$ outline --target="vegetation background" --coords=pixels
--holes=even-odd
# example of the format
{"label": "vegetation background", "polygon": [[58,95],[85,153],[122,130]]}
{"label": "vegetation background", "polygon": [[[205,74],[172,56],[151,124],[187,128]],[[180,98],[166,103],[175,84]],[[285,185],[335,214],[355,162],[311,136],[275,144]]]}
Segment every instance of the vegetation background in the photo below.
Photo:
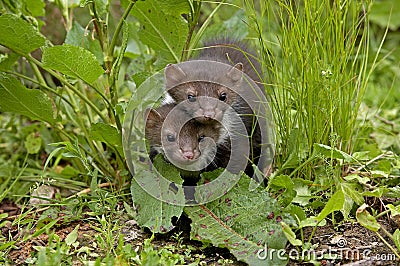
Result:
{"label": "vegetation background", "polygon": [[[2,0],[0,7],[0,133],[0,264],[11,265],[33,264],[38,265],[129,265],[222,264],[281,265],[308,262],[317,265],[330,260],[345,262],[365,259],[318,257],[280,259],[275,256],[263,261],[256,257],[257,250],[267,245],[272,248],[302,251],[322,250],[323,232],[332,236],[324,239],[330,246],[340,247],[336,236],[347,241],[346,247],[370,247],[375,254],[391,254],[389,264],[400,259],[400,204],[400,80],[400,9],[395,0],[357,1],[306,0],[302,1],[200,1],[182,0],[110,1],[104,0],[58,1],[30,0]],[[140,86],[149,77],[170,63],[184,61],[201,48],[204,41],[220,34],[249,42],[263,66],[264,88],[269,96],[276,127],[276,154],[274,167],[265,188],[250,189],[245,175],[234,189],[218,201],[202,206],[180,208],[157,202],[138,188],[128,170],[123,149],[122,134],[126,111],[143,101],[148,94]],[[179,178],[179,174],[167,164],[159,162],[171,178]],[[205,174],[205,179],[214,177],[218,172]],[[376,242],[383,244],[371,247]]]}

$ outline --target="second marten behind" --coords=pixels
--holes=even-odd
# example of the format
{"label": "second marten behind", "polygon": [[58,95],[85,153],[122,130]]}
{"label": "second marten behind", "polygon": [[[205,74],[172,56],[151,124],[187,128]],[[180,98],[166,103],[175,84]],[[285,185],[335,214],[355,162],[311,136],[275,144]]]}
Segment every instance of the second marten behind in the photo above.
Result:
{"label": "second marten behind", "polygon": [[225,166],[222,164],[215,165],[216,143],[219,137],[220,127],[218,123],[214,123],[205,125],[200,124],[194,119],[190,117],[177,106],[174,104],[167,104],[155,109],[150,109],[147,118],[146,125],[145,136],[149,143],[150,149],[150,159],[154,159],[155,155],[162,153],[164,158],[181,170],[181,174],[192,176],[205,170],[206,168],[209,169],[214,165],[214,169]]}

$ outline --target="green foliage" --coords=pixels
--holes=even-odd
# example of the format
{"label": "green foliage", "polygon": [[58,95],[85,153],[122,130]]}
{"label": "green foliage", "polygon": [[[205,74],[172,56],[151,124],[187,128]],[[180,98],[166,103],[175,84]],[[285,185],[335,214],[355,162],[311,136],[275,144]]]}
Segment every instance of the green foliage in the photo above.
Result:
{"label": "green foliage", "polygon": [[90,52],[82,47],[78,47],[69,45],[63,45],[61,46],[48,47],[43,50],[43,55],[42,60],[44,68],[55,70],[60,72],[66,75],[80,79],[84,81],[89,84],[91,84],[104,72],[102,68],[98,63],[96,57]]}
{"label": "green foliage", "polygon": [[40,47],[45,44],[45,37],[41,35],[37,29],[27,21],[24,20],[16,15],[12,14],[4,14],[0,16],[0,26],[2,29],[2,33],[0,39],[0,44],[11,49],[16,52],[26,55]]}
{"label": "green foliage", "polygon": [[[166,233],[174,227],[172,220],[186,213],[192,220],[191,238],[222,247],[227,247],[238,259],[253,265],[282,265],[287,262],[274,257],[265,261],[257,259],[257,252],[263,248],[283,249],[288,239],[292,245],[304,247],[303,228],[313,227],[310,241],[319,226],[355,217],[360,224],[375,232],[381,227],[377,219],[386,213],[368,212],[365,197],[398,199],[386,212],[398,217],[398,200],[400,193],[400,110],[398,105],[400,83],[399,8],[395,0],[377,1],[334,1],[324,0],[294,1],[226,1],[215,3],[200,1],[171,0],[121,1],[121,8],[106,0],[82,1],[1,0],[0,70],[0,202],[7,198],[23,205],[29,191],[43,184],[55,186],[76,194],[69,198],[58,192],[36,220],[30,217],[32,210],[25,210],[11,224],[32,234],[22,234],[15,240],[0,234],[0,264],[19,241],[24,242],[45,234],[50,238],[46,247],[35,247],[37,253],[24,263],[39,265],[71,264],[76,256],[92,254],[97,247],[78,247],[78,226],[62,240],[51,231],[60,224],[88,218],[98,221],[96,240],[100,250],[112,253],[94,260],[79,257],[94,264],[115,264],[170,265],[187,263],[173,248],[155,248],[150,239],[146,240],[140,253],[124,243],[114,220],[119,201],[123,201],[140,226],[148,227],[155,233]],[[143,149],[132,149],[132,158],[126,158],[122,149],[123,121],[131,118],[133,110],[144,111],[146,106],[164,91],[156,86],[161,80],[146,79],[167,64],[187,60],[201,42],[217,35],[246,39],[256,46],[263,67],[264,85],[273,107],[277,136],[276,164],[265,188],[250,189],[249,178],[243,177],[235,187],[218,200],[194,207],[174,206],[167,195],[161,195],[163,201],[153,198],[143,188],[176,195],[184,203],[184,193],[172,186],[164,189],[162,181],[145,188],[133,180],[129,187],[126,181],[131,179],[125,160],[135,158],[135,174],[144,180],[157,176],[141,160]],[[177,186],[183,182],[177,170],[159,157],[153,165]],[[62,21],[66,37],[61,34],[52,35],[56,21]],[[397,230],[388,236],[399,249],[400,234]],[[0,218],[0,229],[6,228],[8,218],[4,213]],[[217,172],[203,175],[202,181],[212,179]],[[131,104],[125,108],[133,93]]]}
{"label": "green foliage", "polygon": [[286,244],[286,238],[282,231],[281,220],[289,224],[293,224],[291,218],[280,207],[274,199],[270,197],[266,191],[260,188],[249,193],[249,188],[250,178],[244,176],[239,181],[235,187],[222,197],[205,205],[190,207],[185,207],[185,211],[193,221],[191,234],[192,238],[204,241],[209,241],[215,246],[226,247],[239,259],[251,265],[285,265],[287,261],[275,256],[267,256],[266,260],[259,259],[258,254],[265,248],[279,250],[284,248]]}
{"label": "green foliage", "polygon": [[28,116],[32,119],[44,121],[49,123],[54,124],[56,120],[54,118],[51,100],[46,94],[41,91],[37,90],[30,90],[25,87],[15,78],[9,74],[0,73],[0,107],[2,111],[7,112],[12,112]]}

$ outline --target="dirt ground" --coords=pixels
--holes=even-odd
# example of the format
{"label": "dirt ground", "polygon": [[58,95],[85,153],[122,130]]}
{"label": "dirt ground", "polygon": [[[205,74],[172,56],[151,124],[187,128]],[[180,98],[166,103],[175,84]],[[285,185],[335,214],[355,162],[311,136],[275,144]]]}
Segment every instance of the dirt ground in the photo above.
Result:
{"label": "dirt ground", "polygon": [[[289,261],[289,266],[300,265],[313,265],[301,261],[302,256],[307,261],[307,254],[315,254],[321,265],[344,265],[348,266],[365,265],[400,265],[400,261],[395,258],[393,251],[389,249],[375,233],[366,229],[355,222],[347,222],[334,225],[329,224],[316,230],[313,235],[311,244],[315,245],[315,252],[300,255],[298,251],[292,246],[288,245],[286,251],[293,259]],[[227,249],[211,247],[203,247],[203,244],[197,241],[190,240],[189,234],[190,230],[189,219],[185,218],[177,222],[177,227],[166,235],[156,235],[152,243],[155,249],[167,246],[176,246],[176,253],[184,253],[187,247],[190,247],[193,260],[200,257],[203,265],[246,265],[244,262],[239,262],[231,255]],[[93,227],[92,222],[88,223],[84,220],[66,224],[61,224],[52,228],[62,241],[79,223],[78,241],[82,247],[94,242],[93,236],[99,233]],[[140,228],[135,221],[127,218],[120,220],[121,232],[124,236],[125,244],[130,243],[134,250],[141,251],[144,240],[151,237],[151,232]],[[24,265],[25,260],[35,251],[33,246],[47,246],[48,236],[44,233],[37,237],[23,242],[17,242],[14,249],[8,254],[8,258],[18,265]],[[33,233],[9,224],[0,229],[3,236],[11,236],[13,240],[21,239],[24,235]],[[20,210],[17,205],[10,202],[3,202],[0,206],[0,213],[8,213],[10,218],[16,218]],[[399,226],[387,216],[382,216],[378,221],[384,229],[391,233]],[[305,228],[304,233],[304,240],[308,240],[313,228]],[[395,247],[392,241],[386,237],[381,228],[379,232],[389,244]],[[178,243],[176,236],[180,231],[180,243]],[[74,265],[82,265],[78,260]],[[189,264],[194,261],[185,261]],[[179,247],[185,247],[181,251]]]}

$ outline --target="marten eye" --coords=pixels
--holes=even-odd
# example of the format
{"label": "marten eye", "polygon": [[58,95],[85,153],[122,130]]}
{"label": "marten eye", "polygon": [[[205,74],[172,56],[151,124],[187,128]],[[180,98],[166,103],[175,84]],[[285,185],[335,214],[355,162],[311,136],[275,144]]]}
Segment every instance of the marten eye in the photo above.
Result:
{"label": "marten eye", "polygon": [[219,100],[222,101],[226,101],[227,97],[226,93],[221,93],[219,97]]}
{"label": "marten eye", "polygon": [[190,95],[190,93],[187,98],[188,98],[189,102],[195,102],[196,101],[196,97],[194,95]]}
{"label": "marten eye", "polygon": [[198,140],[200,142],[204,141],[205,137],[204,135],[201,135]]}
{"label": "marten eye", "polygon": [[166,136],[168,142],[175,142],[175,136],[171,135],[173,134],[168,134],[167,137]]}

